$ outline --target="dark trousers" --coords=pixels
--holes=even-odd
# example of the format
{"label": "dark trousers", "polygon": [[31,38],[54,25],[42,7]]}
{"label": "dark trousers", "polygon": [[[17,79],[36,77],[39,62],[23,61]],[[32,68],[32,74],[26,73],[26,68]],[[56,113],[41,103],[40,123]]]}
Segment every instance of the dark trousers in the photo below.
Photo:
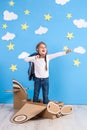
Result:
{"label": "dark trousers", "polygon": [[38,102],[40,90],[42,88],[43,99],[43,103],[46,104],[48,103],[48,99],[49,87],[49,78],[36,78],[35,76],[34,85],[34,93],[33,102]]}

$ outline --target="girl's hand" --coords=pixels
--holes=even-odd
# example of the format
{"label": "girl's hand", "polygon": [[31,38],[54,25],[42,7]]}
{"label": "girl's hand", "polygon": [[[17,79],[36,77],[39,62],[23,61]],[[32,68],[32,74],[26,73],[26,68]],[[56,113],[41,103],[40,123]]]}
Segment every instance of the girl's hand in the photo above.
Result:
{"label": "girl's hand", "polygon": [[69,53],[73,51],[70,49],[69,48],[66,52],[67,55]]}

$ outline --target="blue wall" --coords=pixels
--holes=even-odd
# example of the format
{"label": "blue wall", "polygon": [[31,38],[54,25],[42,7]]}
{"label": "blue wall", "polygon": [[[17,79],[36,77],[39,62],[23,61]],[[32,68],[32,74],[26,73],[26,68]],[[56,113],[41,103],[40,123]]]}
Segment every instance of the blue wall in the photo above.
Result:
{"label": "blue wall", "polygon": [[[28,63],[24,63],[23,56],[27,53],[31,54],[31,53],[35,52],[35,47],[38,42],[43,41],[47,44],[49,54],[65,50],[70,47],[73,51],[71,54],[55,59],[50,62],[50,87],[49,98],[53,100],[62,101],[67,104],[87,104],[87,78],[86,80],[87,74],[87,56],[86,52],[87,44],[87,9],[86,4],[87,6],[87,0],[80,1],[72,0],[61,0],[54,0],[17,0],[12,1],[10,0],[4,0],[6,1],[1,0],[0,3],[0,60],[0,103],[13,103],[13,93],[6,93],[5,90],[9,90],[13,88],[12,80],[15,79],[19,81],[24,87],[29,87],[28,94],[29,98],[33,98],[33,82],[28,80],[27,69],[28,71]],[[40,94],[40,98],[41,96],[43,94]]]}

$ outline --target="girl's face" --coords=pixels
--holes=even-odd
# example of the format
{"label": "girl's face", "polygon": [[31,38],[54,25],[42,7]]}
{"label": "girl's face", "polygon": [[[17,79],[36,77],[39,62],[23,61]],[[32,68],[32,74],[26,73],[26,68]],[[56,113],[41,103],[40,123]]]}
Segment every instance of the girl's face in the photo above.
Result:
{"label": "girl's face", "polygon": [[44,44],[40,44],[38,48],[37,48],[39,53],[41,56],[45,56],[47,52],[47,49],[45,45]]}

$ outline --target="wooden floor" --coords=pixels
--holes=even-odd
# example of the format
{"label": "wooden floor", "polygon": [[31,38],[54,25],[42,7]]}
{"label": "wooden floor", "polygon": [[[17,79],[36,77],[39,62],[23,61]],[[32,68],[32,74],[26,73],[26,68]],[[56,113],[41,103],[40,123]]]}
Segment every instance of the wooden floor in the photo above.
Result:
{"label": "wooden floor", "polygon": [[11,104],[0,104],[0,130],[87,130],[87,105],[74,105],[73,108],[73,113],[69,115],[65,116],[55,119],[44,119],[30,120],[27,122],[23,124],[14,124],[10,122],[10,119],[14,112],[13,107],[13,105]]}

